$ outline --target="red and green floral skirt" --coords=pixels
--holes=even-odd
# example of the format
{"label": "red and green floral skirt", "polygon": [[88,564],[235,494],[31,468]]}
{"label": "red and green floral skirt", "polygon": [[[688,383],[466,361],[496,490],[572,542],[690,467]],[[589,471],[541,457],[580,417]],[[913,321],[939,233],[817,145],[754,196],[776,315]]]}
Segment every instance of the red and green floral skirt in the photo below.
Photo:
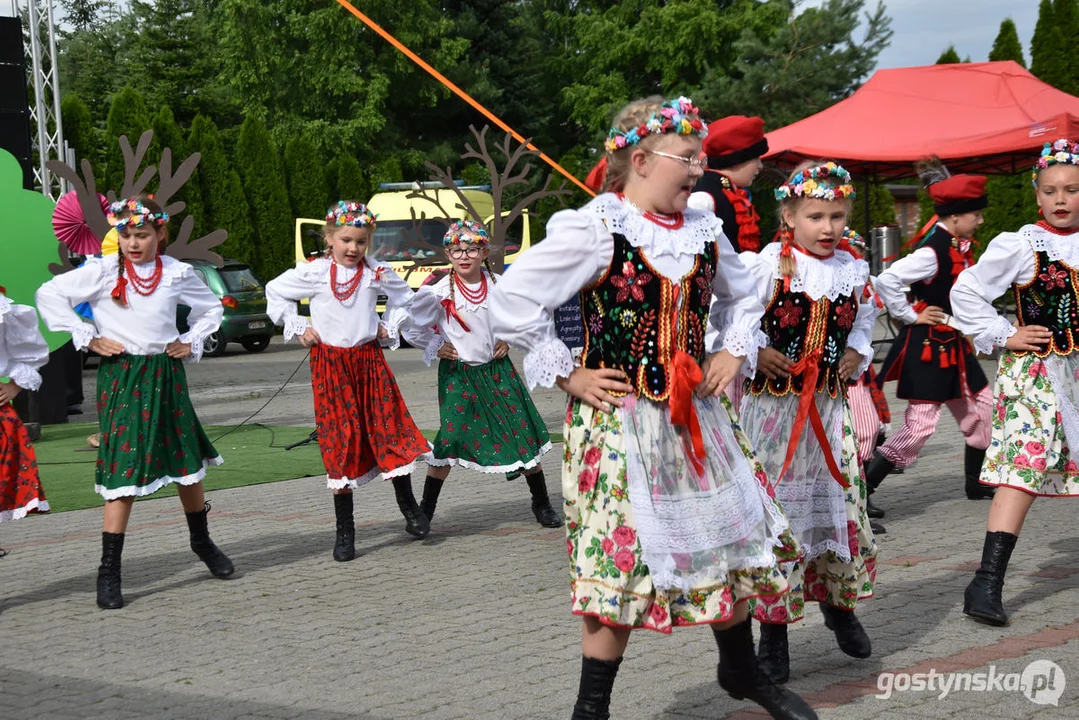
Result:
{"label": "red and green floral skirt", "polygon": [[430,447],[413,420],[381,348],[374,342],[362,346],[342,348],[321,344],[312,347],[311,364],[314,405],[319,445],[327,475],[327,486],[333,489],[356,488],[379,476],[390,478],[410,474],[417,460],[427,458]]}
{"label": "red and green floral skirt", "polygon": [[163,354],[151,355],[123,355],[101,358],[97,381],[97,405],[101,438],[97,462],[95,491],[107,500],[130,496],[147,496],[172,483],[191,485],[202,481],[207,467],[224,462],[206,435],[191,404],[183,362]]}
{"label": "red and green floral skirt", "polygon": [[441,360],[438,368],[440,419],[441,425],[434,443],[432,466],[447,466],[458,465],[481,472],[514,474],[518,471],[534,467],[551,447],[549,434],[542,419],[511,361],[507,358],[500,358],[479,366],[471,366],[458,360]]}
{"label": "red and green floral skirt", "polygon": [[21,518],[32,512],[40,513],[48,512],[49,507],[39,478],[35,452],[28,433],[11,404],[0,404],[0,522]]}

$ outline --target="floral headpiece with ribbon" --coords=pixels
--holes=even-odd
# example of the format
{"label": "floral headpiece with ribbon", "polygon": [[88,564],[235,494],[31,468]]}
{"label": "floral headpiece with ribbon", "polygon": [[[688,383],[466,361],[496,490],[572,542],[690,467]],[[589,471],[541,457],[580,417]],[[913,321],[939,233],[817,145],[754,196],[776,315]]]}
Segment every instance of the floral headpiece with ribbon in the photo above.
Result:
{"label": "floral headpiece with ribbon", "polygon": [[489,246],[490,240],[488,232],[482,224],[471,220],[459,220],[450,225],[443,238],[443,246],[447,247],[451,245],[466,244]]}
{"label": "floral headpiece with ribbon", "polygon": [[1051,143],[1045,143],[1040,156],[1032,171],[1032,183],[1037,186],[1039,172],[1055,164],[1069,164],[1079,166],[1079,144],[1063,138]]}
{"label": "floral headpiece with ribbon", "polygon": [[[156,212],[146,207],[139,199],[133,198],[110,203],[107,219],[110,224],[115,227],[118,232],[130,227],[141,227],[148,223],[152,224],[156,227],[162,227],[169,219],[168,213],[162,211]],[[121,213],[126,213],[122,218]]]}
{"label": "floral headpiece with ribbon", "polygon": [[329,208],[326,215],[326,224],[341,227],[346,226],[375,228],[377,217],[364,204],[351,201],[339,201],[336,206]]}
{"label": "floral headpiece with ribbon", "polygon": [[[830,161],[824,164],[806,169],[798,173],[786,183],[775,189],[775,196],[777,200],[796,197],[832,200],[856,197],[849,172],[835,162]],[[828,182],[829,178],[839,182]]]}
{"label": "floral headpiece with ribbon", "polygon": [[648,135],[675,133],[679,135],[695,135],[703,140],[708,134],[707,126],[697,117],[699,111],[689,98],[682,96],[666,101],[646,122],[624,132],[616,128],[611,128],[604,146],[608,152],[614,152],[628,146],[635,146]]}
{"label": "floral headpiece with ribbon", "polygon": [[855,230],[847,226],[844,231],[842,238],[842,242],[850,245],[860,253],[865,254],[867,247],[863,237]]}

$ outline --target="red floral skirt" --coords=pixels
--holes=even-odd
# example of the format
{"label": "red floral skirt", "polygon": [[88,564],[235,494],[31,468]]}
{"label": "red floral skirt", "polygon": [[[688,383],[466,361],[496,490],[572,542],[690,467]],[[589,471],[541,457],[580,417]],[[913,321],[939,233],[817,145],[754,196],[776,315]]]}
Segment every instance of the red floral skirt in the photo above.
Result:
{"label": "red floral skirt", "polygon": [[320,344],[312,347],[311,364],[314,405],[319,444],[330,488],[359,487],[379,475],[388,478],[410,474],[416,461],[425,457],[431,448],[411,417],[394,377],[377,342],[356,347],[342,348]]}
{"label": "red floral skirt", "polygon": [[21,518],[31,512],[48,512],[49,507],[39,479],[35,452],[28,433],[11,404],[2,404],[0,408],[0,522]]}

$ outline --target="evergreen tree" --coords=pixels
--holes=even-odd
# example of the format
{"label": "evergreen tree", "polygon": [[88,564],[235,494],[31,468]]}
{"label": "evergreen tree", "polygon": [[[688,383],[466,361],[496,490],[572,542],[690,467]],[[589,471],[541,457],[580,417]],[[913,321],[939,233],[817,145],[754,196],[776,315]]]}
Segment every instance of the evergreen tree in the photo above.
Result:
{"label": "evergreen tree", "polygon": [[235,155],[251,215],[257,252],[253,260],[256,268],[262,278],[273,278],[294,265],[293,220],[290,209],[288,191],[283,169],[277,149],[264,122],[250,114],[242,125]]}
{"label": "evergreen tree", "polygon": [[296,218],[320,218],[326,207],[324,200],[326,181],[326,167],[318,156],[314,146],[304,134],[292,136],[285,147],[285,167],[292,213]]}
{"label": "evergreen tree", "polygon": [[366,203],[370,198],[371,187],[364,175],[360,162],[348,154],[339,158],[336,164],[335,182],[328,205],[335,203],[339,200],[353,200]]}
{"label": "evergreen tree", "polygon": [[1079,31],[1079,8],[1077,8],[1077,0],[1053,0],[1053,16],[1055,29],[1051,36],[1055,45],[1054,50],[1055,61],[1058,65],[1059,79],[1052,84],[1059,89],[1072,95],[1079,95],[1079,66],[1072,60],[1074,39]]}
{"label": "evergreen tree", "polygon": [[204,206],[204,231],[210,231],[220,228],[228,231],[228,240],[216,251],[224,257],[233,258],[242,262],[251,263],[255,255],[254,236],[249,209],[240,177],[229,161],[219,132],[213,121],[199,114],[193,121],[188,140],[188,150],[202,154],[198,171],[200,192]]}
{"label": "evergreen tree", "polygon": [[1051,0],[1042,0],[1039,7],[1039,14],[1031,44],[1031,61],[1030,70],[1036,77],[1053,86],[1062,89],[1069,84],[1068,55],[1061,52],[1065,45],[1065,38],[1063,30],[1056,20],[1054,8]]}
{"label": "evergreen tree", "polygon": [[82,159],[89,159],[96,179],[101,177],[101,164],[99,153],[101,142],[98,131],[94,124],[89,107],[78,95],[71,93],[62,99],[61,114],[65,140],[74,152],[77,169],[81,164]]}
{"label": "evergreen tree", "polygon": [[962,61],[955,49],[954,45],[949,45],[949,47],[940,55],[935,64],[960,64]]}
{"label": "evergreen tree", "polygon": [[1016,25],[1011,18],[1007,18],[1002,22],[989,57],[990,61],[1014,60],[1024,67],[1026,67],[1022,46],[1018,36]]}
{"label": "evergreen tree", "polygon": [[[190,150],[181,130],[174,117],[171,109],[167,105],[162,107],[152,120],[156,141],[162,149],[172,148],[172,168],[174,172],[187,157],[194,151]],[[196,168],[191,177],[172,199],[184,201],[186,205],[184,213],[194,218],[195,224],[193,229],[194,237],[200,237],[206,232],[205,209],[202,197],[199,167]]]}
{"label": "evergreen tree", "polygon": [[[64,11],[64,25],[60,26],[63,33],[68,28],[74,31],[85,31],[98,29],[103,22],[104,12],[114,4],[108,0],[60,0],[60,4]],[[64,34],[70,34],[69,30]]]}
{"label": "evergreen tree", "polygon": [[[133,150],[137,145],[140,137],[147,130],[151,129],[151,122],[147,107],[141,95],[128,85],[112,96],[108,115],[106,132],[105,183],[98,182],[98,188],[104,192],[110,189],[119,195],[123,186],[125,169],[123,156],[119,142],[119,138],[126,135]],[[143,162],[143,166],[156,163],[161,154],[156,139],[149,148]]]}
{"label": "evergreen tree", "polygon": [[[870,240],[870,232],[873,227],[895,225],[897,221],[894,197],[883,183],[875,183],[867,187],[867,182],[858,180],[855,184],[856,194],[848,220],[848,226],[854,229],[861,234],[868,244]],[[866,221],[865,200],[865,192],[869,192],[869,226],[867,227]]]}

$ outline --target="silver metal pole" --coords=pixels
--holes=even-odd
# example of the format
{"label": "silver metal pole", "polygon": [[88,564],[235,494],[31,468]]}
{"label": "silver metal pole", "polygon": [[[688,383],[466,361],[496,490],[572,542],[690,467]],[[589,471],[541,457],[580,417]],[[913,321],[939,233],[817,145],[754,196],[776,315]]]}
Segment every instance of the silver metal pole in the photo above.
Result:
{"label": "silver metal pole", "polygon": [[37,0],[28,0],[32,66],[38,142],[38,179],[42,194],[50,195],[49,187],[48,172],[45,164],[48,158],[47,131],[47,112],[45,104],[41,67],[41,50],[39,34],[39,19],[37,7]]}
{"label": "silver metal pole", "polygon": [[[52,113],[55,124],[55,132],[51,140],[49,149],[55,152],[56,160],[64,160],[64,149],[65,145],[61,113],[61,97],[58,76],[58,59],[54,18],[54,0],[47,0],[47,24],[49,36],[49,46],[50,68],[53,96]],[[59,199],[59,195],[53,196],[51,182],[48,175],[43,178],[48,184],[48,194],[55,199]],[[62,180],[59,182],[61,195],[63,193],[65,184]]]}

